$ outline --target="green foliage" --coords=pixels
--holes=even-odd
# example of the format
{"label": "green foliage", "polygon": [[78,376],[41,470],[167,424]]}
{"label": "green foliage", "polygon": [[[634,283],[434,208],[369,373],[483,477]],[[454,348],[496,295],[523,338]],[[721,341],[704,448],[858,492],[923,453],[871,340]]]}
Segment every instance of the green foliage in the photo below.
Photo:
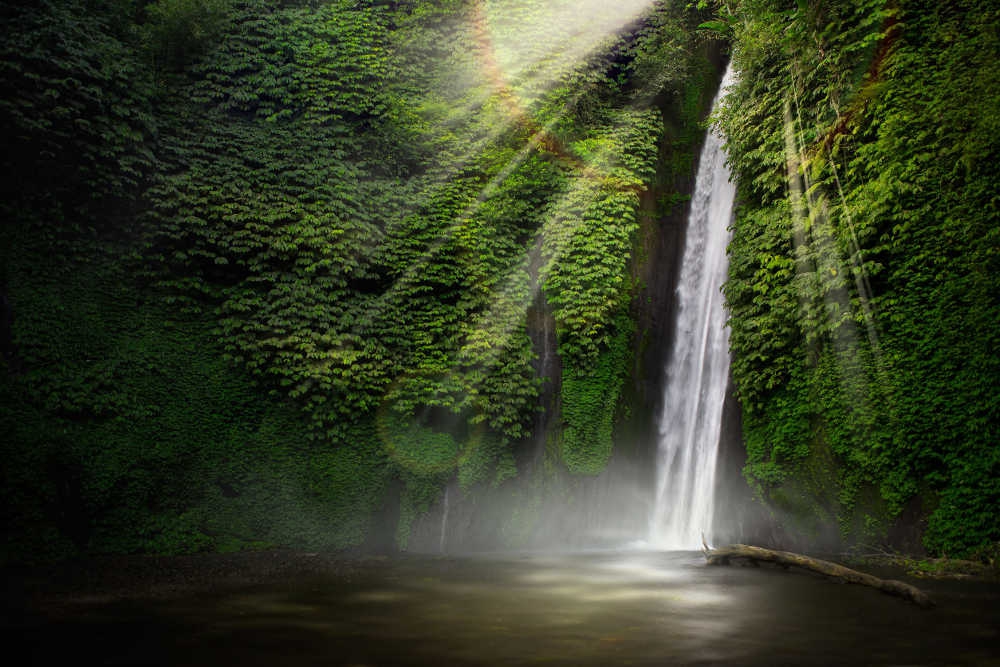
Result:
{"label": "green foliage", "polygon": [[220,37],[228,22],[232,8],[232,0],[156,0],[144,7],[145,21],[141,27],[142,36],[152,57],[155,68],[178,71],[208,50],[209,46]]}
{"label": "green foliage", "polygon": [[[555,318],[560,334],[560,353],[566,363],[583,366],[609,345],[613,334],[607,327],[628,297],[629,260],[635,234],[639,228],[639,193],[651,179],[655,171],[656,148],[662,123],[655,122],[655,112],[622,117],[633,122],[623,132],[578,142],[573,148],[604,177],[599,181],[584,173],[548,223],[551,230],[546,236],[543,251],[546,262],[541,274],[548,300],[554,307]],[[612,156],[627,155],[620,165],[611,163]]]}
{"label": "green foliage", "polygon": [[459,461],[458,476],[460,487],[464,490],[469,490],[476,484],[487,481],[494,488],[517,475],[517,470],[513,455],[502,439],[491,433],[478,434],[470,440],[470,445]]}
{"label": "green foliage", "polygon": [[951,482],[941,493],[940,503],[930,517],[925,543],[934,553],[968,555],[970,544],[982,549],[996,543],[997,534],[995,509],[1000,503],[1000,458],[995,447],[988,451],[976,452],[976,456],[952,457]]}
{"label": "green foliage", "polygon": [[983,82],[997,75],[997,15],[980,1],[941,5],[926,2],[784,3],[735,2],[736,62],[742,77],[721,116],[742,201],[731,248],[732,268],[726,291],[732,314],[733,376],[746,412],[745,429],[750,457],[747,473],[771,495],[801,474],[803,458],[784,453],[811,450],[809,443],[826,442],[834,457],[826,468],[840,488],[839,520],[848,537],[895,516],[919,493],[930,510],[924,544],[934,552],[956,554],[997,541],[999,503],[992,484],[999,403],[995,393],[998,303],[995,186],[997,92]]}
{"label": "green foliage", "polygon": [[[364,320],[371,303],[359,295],[358,285],[379,280],[371,265],[372,248],[382,236],[376,216],[390,215],[406,192],[393,179],[374,180],[374,167],[344,156],[366,150],[342,120],[367,121],[377,112],[379,95],[368,93],[385,85],[385,55],[379,56],[384,33],[376,8],[361,10],[332,2],[315,11],[304,8],[281,9],[270,3],[248,3],[235,17],[238,30],[196,68],[187,99],[177,99],[172,114],[177,123],[164,141],[164,152],[175,166],[152,190],[150,257],[159,261],[160,284],[184,304],[208,296],[218,309],[221,332],[230,357],[274,385],[312,406],[317,427],[330,428],[332,419],[369,410],[377,404],[372,395],[389,383],[380,360],[392,358],[380,341],[364,338]],[[316,160],[317,151],[329,159]]]}
{"label": "green foliage", "polygon": [[331,125],[345,119],[377,118],[385,111],[386,95],[379,90],[385,85],[389,67],[385,12],[372,2],[326,2],[317,7],[283,8],[276,3],[261,0],[244,4],[234,18],[237,29],[227,34],[218,52],[193,69],[203,79],[195,84],[195,99],[223,111],[247,114],[272,122],[284,119],[301,119],[317,125]]}
{"label": "green foliage", "polygon": [[791,222],[787,206],[783,202],[766,209],[741,209],[734,225],[734,237],[729,249],[731,257],[728,281],[724,289],[730,312],[730,348],[739,352],[732,358],[732,373],[739,378],[737,393],[746,415],[753,416],[763,410],[765,397],[786,383],[796,367],[801,362],[800,331],[797,320],[799,301],[794,282],[796,274],[792,240]]}
{"label": "green foliage", "polygon": [[84,1],[68,0],[60,2],[6,3],[0,12],[5,27],[0,40],[0,130],[6,143],[0,164],[2,186],[0,204],[7,217],[25,220],[44,211],[49,218],[32,233],[46,235],[54,242],[59,236],[58,225],[70,211],[85,209],[94,211],[91,227],[100,223],[99,202],[133,197],[154,162],[151,145],[156,126],[151,102],[152,78],[134,48],[117,30],[116,20],[122,18],[109,11],[93,12]]}
{"label": "green foliage", "polygon": [[633,333],[630,320],[623,314],[619,314],[614,323],[615,334],[607,348],[586,368],[569,366],[563,371],[561,400],[563,427],[560,452],[561,458],[570,473],[592,475],[600,473],[607,464],[612,452],[614,423],[618,408],[618,401],[629,365],[630,355],[629,344]]}
{"label": "green foliage", "polygon": [[4,439],[3,525],[7,543],[4,558],[52,559],[78,552],[142,552],[175,553],[279,544],[318,548],[341,548],[362,543],[389,473],[380,442],[373,431],[354,431],[349,443],[334,447],[312,444],[298,408],[262,398],[251,382],[224,361],[204,317],[179,317],[128,282],[124,266],[79,265],[57,257],[51,266],[23,245],[17,262],[8,267],[18,320],[14,331],[19,371],[9,368],[4,380],[0,422],[11,437]]}

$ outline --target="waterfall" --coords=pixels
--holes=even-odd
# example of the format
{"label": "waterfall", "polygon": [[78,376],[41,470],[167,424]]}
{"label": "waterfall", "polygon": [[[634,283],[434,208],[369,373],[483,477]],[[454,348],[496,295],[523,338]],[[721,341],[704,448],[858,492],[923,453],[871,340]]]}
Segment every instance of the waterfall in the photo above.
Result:
{"label": "waterfall", "polygon": [[439,552],[443,554],[446,553],[447,537],[447,528],[449,513],[449,495],[450,485],[446,485],[443,501],[442,515],[440,529]]}
{"label": "waterfall", "polygon": [[[649,542],[656,547],[668,549],[700,549],[702,533],[709,534],[713,527],[716,464],[729,367],[728,332],[721,288],[728,271],[727,247],[735,193],[725,161],[722,137],[713,129],[707,136],[701,155],[687,226],[685,245],[676,292],[676,320],[674,338],[667,362],[662,410],[660,415],[655,503],[649,528]],[[723,78],[714,106],[734,77],[731,64]]]}

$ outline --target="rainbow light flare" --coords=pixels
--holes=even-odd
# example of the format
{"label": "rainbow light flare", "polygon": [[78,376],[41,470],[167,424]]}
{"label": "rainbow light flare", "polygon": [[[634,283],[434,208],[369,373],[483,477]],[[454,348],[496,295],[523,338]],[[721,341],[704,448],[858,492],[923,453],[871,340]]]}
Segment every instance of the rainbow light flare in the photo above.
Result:
{"label": "rainbow light flare", "polygon": [[[462,155],[452,155],[450,168],[434,174],[443,186],[500,135],[516,130],[528,137],[520,149],[485,183],[476,199],[452,220],[422,254],[367,313],[373,319],[392,298],[392,292],[421,279],[423,269],[447,241],[475,232],[477,213],[503,183],[533,152],[542,149],[554,154],[574,171],[568,187],[551,206],[519,266],[497,280],[487,309],[476,314],[465,328],[463,342],[451,364],[456,374],[463,358],[474,356],[481,363],[497,360],[506,345],[494,345],[485,350],[486,341],[508,340],[516,331],[541,289],[547,267],[555,266],[581,223],[580,202],[593,198],[598,187],[606,187],[610,170],[619,162],[609,141],[594,150],[582,151],[562,143],[554,130],[587,91],[583,86],[572,87],[581,73],[593,68],[593,59],[607,52],[621,33],[651,8],[656,0],[583,0],[522,1],[478,0],[465,18],[476,51],[468,55],[475,63],[471,72],[464,61],[442,64],[455,72],[448,79],[449,108],[438,112],[430,132],[456,133],[464,137]],[[410,458],[405,454],[409,443],[401,442],[386,425],[394,391],[391,387],[380,410],[380,435],[391,458],[407,468]],[[541,256],[542,238],[553,251]],[[392,382],[395,388],[408,380],[406,374]],[[619,187],[634,192],[635,184],[623,184]],[[457,457],[472,454],[464,449]]]}

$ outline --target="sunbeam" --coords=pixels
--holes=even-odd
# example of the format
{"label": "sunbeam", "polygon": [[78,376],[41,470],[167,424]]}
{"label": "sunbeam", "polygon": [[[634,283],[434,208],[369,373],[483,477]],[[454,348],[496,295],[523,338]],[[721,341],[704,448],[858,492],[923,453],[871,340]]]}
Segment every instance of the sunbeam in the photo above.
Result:
{"label": "sunbeam", "polygon": [[[483,185],[474,200],[441,227],[434,239],[379,298],[371,304],[359,325],[364,328],[387,311],[396,295],[423,278],[423,270],[446,244],[467,234],[483,207],[511,175],[539,150],[548,152],[569,172],[569,185],[559,200],[549,205],[542,224],[524,250],[522,260],[496,282],[487,310],[477,313],[464,329],[463,340],[452,361],[454,367],[471,358],[488,367],[506,348],[486,341],[506,341],[523,322],[524,315],[541,289],[548,268],[557,263],[578,226],[582,223],[588,202],[612,182],[612,170],[619,166],[621,143],[615,135],[619,127],[611,127],[602,140],[578,146],[564,144],[557,130],[588,90],[583,72],[608,65],[592,62],[594,56],[607,50],[612,40],[647,11],[653,3],[632,1],[611,6],[598,2],[579,3],[553,2],[543,6],[544,17],[537,16],[538,3],[474,3],[467,27],[477,48],[472,56],[478,64],[480,77],[465,80],[459,105],[447,112],[429,132],[463,131],[467,139],[463,153],[447,170],[433,172],[433,179],[443,188],[488,145],[513,132],[527,134],[520,147]],[[476,119],[463,129],[452,126],[460,118]],[[626,194],[640,185],[636,182],[618,186]],[[542,258],[542,239],[548,239],[548,254]],[[546,103],[555,98],[557,106]]]}

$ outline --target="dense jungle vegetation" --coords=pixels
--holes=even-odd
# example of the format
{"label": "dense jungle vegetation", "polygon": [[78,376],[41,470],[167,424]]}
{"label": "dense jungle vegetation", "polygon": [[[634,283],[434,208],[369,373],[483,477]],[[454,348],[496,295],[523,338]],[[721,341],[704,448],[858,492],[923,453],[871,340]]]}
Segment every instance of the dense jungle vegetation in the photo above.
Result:
{"label": "dense jungle vegetation", "polygon": [[[551,492],[604,470],[630,413],[629,388],[645,343],[643,270],[651,234],[683,207],[706,107],[720,74],[712,54],[729,47],[742,77],[719,120],[727,132],[740,198],[726,295],[732,310],[733,379],[743,411],[748,480],[789,529],[816,536],[828,528],[850,543],[895,544],[955,555],[980,551],[1000,541],[998,233],[997,229],[998,11],[988,2],[681,2],[534,0],[55,0],[14,2],[0,6],[0,119],[7,149],[2,159],[0,442],[3,560],[46,559],[89,553],[230,550],[274,545],[333,549],[407,545],[412,525],[455,482],[464,495],[508,494],[510,503],[492,533],[499,545],[521,545]],[[558,363],[543,360],[552,337]],[[512,486],[531,472],[538,484]],[[540,410],[552,417],[538,434]]]}
{"label": "dense jungle vegetation", "polygon": [[[1000,102],[1000,10],[991,2],[750,2],[725,3],[714,26],[733,38],[735,63],[743,76],[721,116],[741,197],[726,295],[731,308],[733,374],[743,411],[748,476],[770,501],[798,515],[798,525],[814,532],[835,519],[842,533],[876,546],[892,529],[915,549],[918,534],[929,551],[956,555],[995,545],[1000,537],[1000,393],[1000,231],[998,213]],[[914,534],[898,534],[907,520]]]}
{"label": "dense jungle vegetation", "polygon": [[694,32],[698,16],[665,3],[621,25],[622,7],[591,12],[584,23],[563,20],[576,12],[574,2],[299,2],[206,0],[94,3],[79,1],[4,6],[3,69],[5,212],[3,279],[6,309],[4,396],[4,525],[11,553],[228,550],[266,544],[337,548],[364,544],[379,512],[398,524],[395,540],[405,547],[411,523],[456,475],[463,487],[500,485],[517,473],[515,454],[535,422],[543,379],[537,372],[527,313],[538,310],[558,335],[563,426],[551,454],[551,466],[569,473],[596,473],[610,455],[612,424],[634,333],[629,313],[641,194],[654,178],[664,123],[655,98],[677,99],[689,144],[696,135],[701,90],[712,69]]}

